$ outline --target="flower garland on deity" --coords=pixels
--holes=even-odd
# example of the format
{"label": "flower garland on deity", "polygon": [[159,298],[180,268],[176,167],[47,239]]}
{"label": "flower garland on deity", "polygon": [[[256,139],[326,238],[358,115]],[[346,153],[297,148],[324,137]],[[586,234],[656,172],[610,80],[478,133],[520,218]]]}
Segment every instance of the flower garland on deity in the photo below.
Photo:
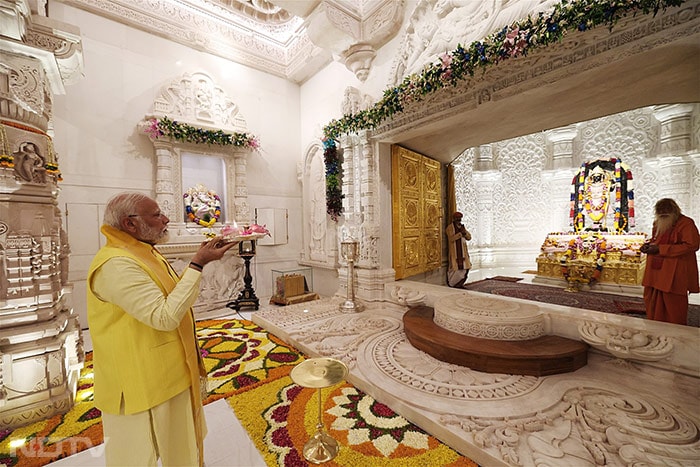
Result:
{"label": "flower garland on deity", "polygon": [[[606,259],[607,243],[603,235],[596,233],[587,233],[589,234],[580,235],[570,240],[567,247],[560,260],[562,271],[564,278],[567,282],[586,282],[590,285],[599,280]],[[584,257],[594,252],[596,255],[594,261],[595,269],[590,277],[586,278],[571,277],[569,268],[570,262],[580,257]]]}
{"label": "flower garland on deity", "polygon": [[602,170],[598,165],[585,179],[583,184],[584,198],[584,208],[588,215],[596,225],[604,225],[604,221],[608,206],[609,197],[608,195],[610,178],[606,171]]}
{"label": "flower garland on deity", "polygon": [[[615,199],[616,205],[614,217],[614,222],[615,230],[620,233],[624,231],[627,227],[635,227],[635,221],[634,198],[633,180],[631,170],[627,164],[621,162],[620,158],[613,158],[612,160],[615,164],[615,180],[616,186]],[[626,176],[626,191],[628,204],[627,209],[628,213],[625,217],[621,211],[622,197],[621,183],[623,171]]]}
{"label": "flower garland on deity", "polygon": [[191,188],[183,195],[187,220],[203,227],[210,227],[216,223],[220,218],[221,212],[221,202],[220,198],[214,191],[205,189],[201,184]]}

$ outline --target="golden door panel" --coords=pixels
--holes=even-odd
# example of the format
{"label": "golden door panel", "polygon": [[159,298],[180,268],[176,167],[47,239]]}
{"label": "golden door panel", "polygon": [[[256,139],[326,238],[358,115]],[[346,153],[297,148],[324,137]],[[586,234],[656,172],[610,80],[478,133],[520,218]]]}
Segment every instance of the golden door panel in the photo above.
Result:
{"label": "golden door panel", "polygon": [[418,192],[420,188],[418,184],[419,160],[417,159],[403,159],[401,166],[401,183],[405,191],[414,191]]}
{"label": "golden door panel", "polygon": [[399,146],[392,146],[392,180],[393,266],[396,272],[396,280],[439,268],[441,264],[442,240],[442,201],[441,166],[438,162]]}
{"label": "golden door panel", "polygon": [[421,261],[421,255],[420,238],[415,237],[413,238],[405,238],[404,241],[403,250],[405,263],[404,264],[405,269],[410,270],[414,270],[420,267]]}
{"label": "golden door panel", "polygon": [[442,229],[441,200],[439,199],[426,199],[424,202],[424,218],[423,233],[425,241],[425,264],[426,270],[433,270],[440,267],[442,258],[442,243],[443,233]]}
{"label": "golden door panel", "polygon": [[420,216],[419,202],[415,199],[406,199],[403,201],[402,218],[402,229],[417,229],[421,227],[420,220],[419,216]]}

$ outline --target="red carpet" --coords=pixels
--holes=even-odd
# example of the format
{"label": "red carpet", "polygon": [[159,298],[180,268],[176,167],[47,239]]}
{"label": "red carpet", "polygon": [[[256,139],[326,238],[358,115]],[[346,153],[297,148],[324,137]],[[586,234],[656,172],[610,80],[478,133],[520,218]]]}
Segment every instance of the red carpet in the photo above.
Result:
{"label": "red carpet", "polygon": [[[463,287],[468,290],[529,300],[598,311],[645,318],[645,311],[643,299],[638,297],[582,291],[578,292],[567,292],[562,288],[537,285],[515,281],[511,278],[502,278],[499,276],[467,284]],[[698,326],[696,317],[700,316],[700,305],[689,305],[689,316],[688,325]]]}

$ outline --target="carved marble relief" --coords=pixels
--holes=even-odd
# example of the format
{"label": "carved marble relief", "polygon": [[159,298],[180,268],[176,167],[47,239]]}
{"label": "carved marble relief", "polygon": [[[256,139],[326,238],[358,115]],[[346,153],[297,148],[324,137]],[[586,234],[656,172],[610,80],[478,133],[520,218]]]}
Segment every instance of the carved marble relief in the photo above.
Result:
{"label": "carved marble relief", "polygon": [[527,16],[551,8],[558,0],[521,1],[515,0],[498,0],[493,2],[466,0],[442,0],[436,1],[420,0],[408,22],[398,55],[393,65],[390,80],[392,86],[400,83],[406,75],[419,72],[425,65],[437,61],[440,54],[454,50],[460,44],[465,45],[482,38],[501,28]]}
{"label": "carved marble relief", "polygon": [[46,81],[47,77],[40,61],[26,57],[3,52],[0,64],[0,80],[3,84],[1,88],[7,91],[0,93],[0,117],[24,122],[35,126],[43,131],[47,129],[51,113],[51,93]]}
{"label": "carved marble relief", "polygon": [[324,155],[322,146],[316,142],[307,151],[302,170],[303,200],[303,218],[302,229],[303,245],[300,264],[326,268],[335,268],[337,263],[336,252],[337,224],[331,220],[326,211],[326,189]]}

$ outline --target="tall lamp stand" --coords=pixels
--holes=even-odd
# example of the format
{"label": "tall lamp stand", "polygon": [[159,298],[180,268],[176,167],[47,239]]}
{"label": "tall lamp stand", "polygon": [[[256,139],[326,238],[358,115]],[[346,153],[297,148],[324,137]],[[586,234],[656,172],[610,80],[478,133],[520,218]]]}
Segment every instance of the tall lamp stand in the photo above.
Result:
{"label": "tall lamp stand", "polygon": [[355,288],[354,263],[358,255],[359,246],[359,242],[353,240],[341,241],[341,253],[347,262],[347,298],[339,307],[340,311],[347,312],[361,312],[365,307],[355,299]]}
{"label": "tall lamp stand", "polygon": [[306,460],[315,464],[321,464],[329,461],[336,457],[340,449],[339,443],[324,430],[322,415],[322,396],[321,389],[335,385],[346,379],[348,372],[347,366],[341,361],[331,358],[321,357],[306,360],[291,369],[290,376],[295,383],[306,388],[316,388],[318,397],[318,422],[316,426],[316,432],[303,447],[303,455]]}
{"label": "tall lamp stand", "polygon": [[244,287],[237,299],[231,302],[227,303],[226,307],[239,311],[243,308],[252,308],[255,310],[259,310],[259,300],[252,285],[252,276],[250,272],[250,264],[251,260],[255,255],[256,240],[252,239],[239,242],[239,255],[244,261],[245,270],[244,279]]}

